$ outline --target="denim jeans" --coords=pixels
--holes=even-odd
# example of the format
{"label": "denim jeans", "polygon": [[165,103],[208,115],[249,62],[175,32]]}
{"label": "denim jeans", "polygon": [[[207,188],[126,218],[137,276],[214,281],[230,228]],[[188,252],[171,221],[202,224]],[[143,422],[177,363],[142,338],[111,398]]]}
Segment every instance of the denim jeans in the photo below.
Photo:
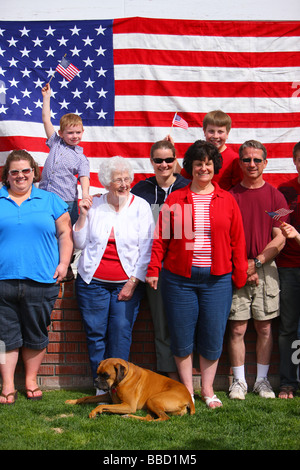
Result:
{"label": "denim jeans", "polygon": [[28,279],[0,280],[0,340],[5,343],[6,351],[9,351],[23,347],[36,350],[43,350],[49,343],[47,327],[50,325],[50,319],[53,308],[59,292],[59,284],[53,284],[41,283]]}
{"label": "denim jeans", "polygon": [[280,386],[288,385],[294,387],[295,391],[298,388],[297,373],[298,364],[294,364],[292,361],[292,356],[295,351],[292,347],[293,342],[298,339],[298,330],[300,315],[300,268],[278,268],[280,283],[280,287],[281,291],[280,296],[280,315],[279,334],[280,370]]}
{"label": "denim jeans", "polygon": [[168,320],[171,342],[171,349],[174,356],[184,357],[195,351],[205,358],[211,360],[217,360],[222,352],[223,340],[232,300],[232,286],[231,273],[220,276],[214,276],[210,274],[210,268],[202,268],[192,267],[192,272],[190,278],[177,275],[163,269],[161,274],[162,294]]}
{"label": "denim jeans", "polygon": [[93,378],[97,378],[97,369],[99,364],[103,359],[112,357],[128,360],[130,351],[132,336],[132,329],[138,313],[141,300],[144,294],[144,284],[140,282],[137,286],[131,299],[127,301],[119,301],[117,297],[125,283],[104,282],[92,279],[90,284],[85,283],[78,273],[75,284],[78,304],[82,317],[85,330],[87,337],[87,343]]}

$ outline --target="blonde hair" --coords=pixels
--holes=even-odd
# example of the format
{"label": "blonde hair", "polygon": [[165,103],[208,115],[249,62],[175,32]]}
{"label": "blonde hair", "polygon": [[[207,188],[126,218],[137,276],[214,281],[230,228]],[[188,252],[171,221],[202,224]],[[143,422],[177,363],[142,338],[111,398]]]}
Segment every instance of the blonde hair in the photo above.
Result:
{"label": "blonde hair", "polygon": [[81,125],[83,128],[83,123],[81,117],[78,115],[73,113],[69,113],[64,115],[63,115],[60,120],[60,131],[62,132],[69,126],[76,126]]}
{"label": "blonde hair", "polygon": [[226,127],[226,131],[229,132],[231,129],[232,122],[230,116],[222,111],[220,110],[215,110],[206,114],[203,120],[203,126],[204,132],[209,124],[210,125],[211,125],[219,127]]}

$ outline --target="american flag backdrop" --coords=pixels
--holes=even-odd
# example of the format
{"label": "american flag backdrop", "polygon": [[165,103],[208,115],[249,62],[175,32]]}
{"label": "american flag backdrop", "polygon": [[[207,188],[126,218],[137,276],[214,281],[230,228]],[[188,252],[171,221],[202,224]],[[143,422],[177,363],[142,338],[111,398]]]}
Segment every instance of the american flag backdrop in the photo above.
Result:
{"label": "american flag backdrop", "polygon": [[[95,192],[100,185],[96,176],[101,159],[117,155],[132,159],[137,181],[151,173],[149,156],[152,143],[163,138],[171,131],[180,158],[196,139],[203,138],[202,123],[204,115],[211,110],[220,109],[231,116],[233,125],[227,144],[236,150],[247,139],[257,139],[267,146],[269,163],[265,172],[267,180],[276,186],[285,179],[289,179],[295,171],[291,156],[293,147],[300,139],[300,22],[211,21],[154,19],[137,17],[113,20],[65,21],[0,22],[0,165],[4,162],[9,152],[17,148],[27,149],[42,167],[48,153],[42,120],[42,99],[41,88],[51,79],[52,96],[51,101],[52,122],[58,130],[60,116],[68,112],[81,114],[85,128],[82,145],[91,165],[91,183]],[[80,71],[70,82],[54,70],[63,57]],[[171,127],[175,111],[189,124],[187,129]]]}

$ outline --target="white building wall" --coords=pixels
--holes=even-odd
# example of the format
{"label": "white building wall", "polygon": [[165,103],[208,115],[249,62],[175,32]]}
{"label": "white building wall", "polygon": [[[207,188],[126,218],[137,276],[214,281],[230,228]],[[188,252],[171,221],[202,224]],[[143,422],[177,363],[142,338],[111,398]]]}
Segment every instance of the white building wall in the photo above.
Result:
{"label": "white building wall", "polygon": [[1,20],[57,20],[80,19],[84,20],[95,19],[109,19],[136,16],[158,18],[218,20],[300,20],[300,0],[294,0],[82,0],[52,0],[45,2],[38,0],[0,0]]}

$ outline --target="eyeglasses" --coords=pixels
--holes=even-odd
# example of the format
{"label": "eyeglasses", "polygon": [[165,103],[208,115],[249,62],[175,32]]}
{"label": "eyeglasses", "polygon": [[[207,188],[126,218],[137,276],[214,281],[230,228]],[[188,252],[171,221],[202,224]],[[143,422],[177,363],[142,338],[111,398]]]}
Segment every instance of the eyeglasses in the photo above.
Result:
{"label": "eyeglasses", "polygon": [[33,168],[24,168],[26,169],[19,170],[15,169],[11,170],[8,171],[8,174],[13,177],[17,177],[21,172],[24,175],[29,175],[33,170]]}
{"label": "eyeglasses", "polygon": [[125,184],[129,184],[131,182],[131,178],[127,177],[123,178],[119,178],[112,180],[112,182],[118,184],[116,185],[120,185],[124,182]]}
{"label": "eyeglasses", "polygon": [[241,159],[243,163],[250,163],[252,159],[255,164],[259,164],[263,162],[263,159],[256,158],[250,159],[252,158],[243,158]]}
{"label": "eyeglasses", "polygon": [[153,158],[153,162],[157,164],[160,164],[164,162],[168,164],[173,163],[175,161],[175,157],[170,157],[165,159],[159,158]]}

